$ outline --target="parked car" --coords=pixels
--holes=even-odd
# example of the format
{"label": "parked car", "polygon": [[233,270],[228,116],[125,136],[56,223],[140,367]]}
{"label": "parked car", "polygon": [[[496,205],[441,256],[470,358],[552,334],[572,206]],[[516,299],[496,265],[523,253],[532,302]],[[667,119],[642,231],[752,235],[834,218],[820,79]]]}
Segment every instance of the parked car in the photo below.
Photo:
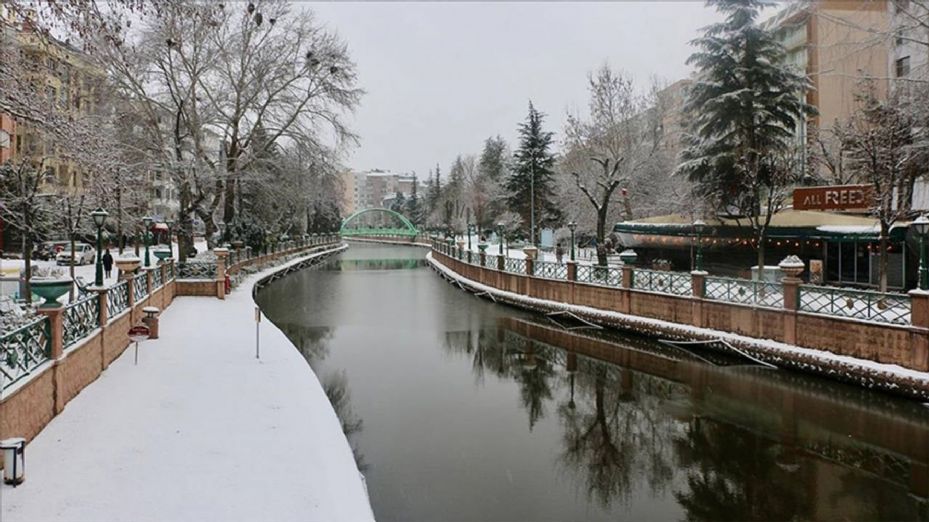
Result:
{"label": "parked car", "polygon": [[[77,265],[90,264],[94,263],[96,254],[95,250],[91,245],[84,243],[77,243],[74,248],[74,263]],[[56,255],[56,263],[59,265],[70,265],[72,256],[70,246]]]}
{"label": "parked car", "polygon": [[56,258],[57,254],[64,250],[69,248],[70,244],[70,241],[64,240],[59,240],[57,241],[46,241],[38,245],[35,250],[33,256],[34,258],[42,260],[51,260]]}

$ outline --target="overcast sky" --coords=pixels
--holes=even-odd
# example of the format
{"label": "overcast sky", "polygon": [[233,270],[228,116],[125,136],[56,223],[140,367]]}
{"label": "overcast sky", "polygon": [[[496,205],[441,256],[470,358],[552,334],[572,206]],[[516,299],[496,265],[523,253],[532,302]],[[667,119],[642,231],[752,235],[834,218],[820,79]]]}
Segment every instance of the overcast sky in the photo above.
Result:
{"label": "overcast sky", "polygon": [[548,115],[547,126],[560,139],[566,111],[586,108],[586,74],[605,62],[632,75],[644,89],[654,76],[670,82],[687,76],[690,70],[684,63],[691,51],[688,42],[698,35],[698,29],[718,19],[716,13],[699,1],[673,2],[627,1],[608,3],[438,3],[305,3],[327,27],[337,31],[347,42],[358,67],[360,83],[367,93],[353,120],[362,142],[346,161],[352,169],[380,168],[403,172],[414,171],[423,179],[438,161],[445,175],[456,154],[479,153],[485,138],[499,133],[513,146],[517,124],[525,118],[529,100]]}

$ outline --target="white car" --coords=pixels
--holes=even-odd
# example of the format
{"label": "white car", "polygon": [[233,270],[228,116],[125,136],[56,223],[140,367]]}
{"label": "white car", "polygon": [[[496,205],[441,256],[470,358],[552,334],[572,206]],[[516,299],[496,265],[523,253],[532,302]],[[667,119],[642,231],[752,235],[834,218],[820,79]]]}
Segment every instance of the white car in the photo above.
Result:
{"label": "white car", "polygon": [[[76,265],[91,264],[95,262],[95,257],[96,253],[94,248],[90,245],[85,243],[79,243],[74,246],[74,261]],[[56,265],[69,265],[71,262],[71,251],[69,246],[56,255]]]}

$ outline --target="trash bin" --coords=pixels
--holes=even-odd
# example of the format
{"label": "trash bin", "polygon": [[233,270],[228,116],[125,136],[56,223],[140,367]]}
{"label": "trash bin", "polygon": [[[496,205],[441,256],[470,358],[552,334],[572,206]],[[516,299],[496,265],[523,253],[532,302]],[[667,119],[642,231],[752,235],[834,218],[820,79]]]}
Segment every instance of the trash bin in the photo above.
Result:
{"label": "trash bin", "polygon": [[25,465],[24,460],[25,438],[11,438],[0,441],[0,449],[3,453],[4,465],[4,482],[7,484],[17,485],[23,482],[25,477]]}
{"label": "trash bin", "polygon": [[160,311],[159,307],[147,306],[142,309],[145,316],[141,321],[150,329],[149,339],[158,339],[159,331],[159,320],[158,315]]}

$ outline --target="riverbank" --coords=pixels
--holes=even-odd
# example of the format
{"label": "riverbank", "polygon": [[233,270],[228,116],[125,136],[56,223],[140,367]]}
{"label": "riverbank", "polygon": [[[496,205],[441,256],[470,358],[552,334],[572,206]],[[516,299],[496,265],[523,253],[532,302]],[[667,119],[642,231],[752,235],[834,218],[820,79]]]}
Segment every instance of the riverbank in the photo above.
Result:
{"label": "riverbank", "polygon": [[180,297],[161,316],[160,339],[141,343],[138,366],[134,365],[132,347],[118,358],[28,445],[26,482],[17,488],[3,487],[2,512],[4,522],[51,520],[135,521],[188,520],[373,520],[365,489],[340,423],[315,375],[283,333],[267,320],[260,323],[261,359],[255,360],[255,308],[251,288],[266,276],[325,253],[316,253],[249,276],[224,301],[213,298]]}
{"label": "riverbank", "polygon": [[882,363],[810,348],[806,348],[768,339],[761,339],[710,328],[706,328],[586,306],[529,296],[499,289],[465,277],[442,263],[430,252],[426,258],[432,267],[444,277],[455,282],[463,288],[479,294],[492,296],[494,300],[522,308],[544,313],[556,311],[567,311],[592,322],[655,337],[692,340],[723,340],[758,359],[783,367],[810,373],[923,401],[929,401],[929,373],[911,369],[895,364]]}

